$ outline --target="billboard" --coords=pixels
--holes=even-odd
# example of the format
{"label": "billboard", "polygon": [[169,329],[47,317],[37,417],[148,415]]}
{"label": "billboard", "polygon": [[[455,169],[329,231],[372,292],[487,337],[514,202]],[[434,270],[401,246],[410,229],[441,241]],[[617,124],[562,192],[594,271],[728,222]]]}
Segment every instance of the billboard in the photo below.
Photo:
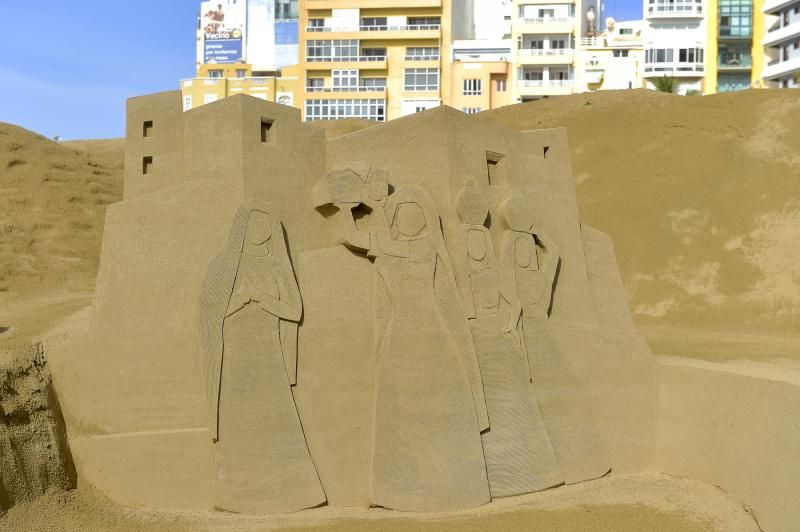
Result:
{"label": "billboard", "polygon": [[282,67],[297,64],[298,60],[299,46],[298,47],[299,37],[299,29],[297,20],[279,20],[275,22],[275,47],[276,67]]}
{"label": "billboard", "polygon": [[244,34],[246,11],[246,0],[214,0],[201,2],[201,27],[203,34],[204,63],[236,63],[244,60]]}

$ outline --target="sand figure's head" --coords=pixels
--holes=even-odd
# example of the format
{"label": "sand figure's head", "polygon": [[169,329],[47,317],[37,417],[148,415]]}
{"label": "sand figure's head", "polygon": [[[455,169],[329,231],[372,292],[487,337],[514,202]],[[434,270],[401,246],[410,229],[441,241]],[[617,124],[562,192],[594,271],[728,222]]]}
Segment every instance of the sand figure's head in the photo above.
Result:
{"label": "sand figure's head", "polygon": [[460,218],[465,224],[474,225],[484,225],[488,216],[489,210],[488,202],[485,194],[471,179],[466,182],[465,186],[459,193],[457,199],[457,211]]}
{"label": "sand figure's head", "polygon": [[421,206],[416,203],[409,202],[399,204],[395,212],[395,216],[391,223],[393,237],[396,239],[417,239],[426,236],[427,224],[424,211]]}
{"label": "sand figure's head", "polygon": [[273,231],[271,217],[268,213],[258,210],[252,210],[249,216],[245,236],[245,243],[255,246],[260,246],[266,243],[271,239]]}
{"label": "sand figure's head", "polygon": [[522,196],[514,194],[504,201],[501,210],[503,220],[508,228],[514,231],[529,233],[534,234],[534,216],[530,204]]}
{"label": "sand figure's head", "polygon": [[406,187],[400,187],[389,196],[384,206],[386,217],[390,227],[391,237],[396,240],[411,241],[429,238],[433,239],[434,243],[438,242],[437,234],[441,235],[439,228],[439,219],[432,201],[425,191],[417,187],[410,186]]}

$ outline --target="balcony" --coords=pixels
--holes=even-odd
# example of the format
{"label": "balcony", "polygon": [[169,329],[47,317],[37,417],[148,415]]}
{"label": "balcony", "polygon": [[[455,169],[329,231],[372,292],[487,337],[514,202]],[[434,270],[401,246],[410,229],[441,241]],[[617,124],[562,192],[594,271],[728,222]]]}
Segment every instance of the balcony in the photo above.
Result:
{"label": "balcony", "polygon": [[763,13],[777,15],[783,10],[791,6],[797,2],[797,0],[767,0],[763,6]]}
{"label": "balcony", "polygon": [[201,85],[206,88],[202,90],[207,94],[217,94],[221,97],[237,93],[254,94],[265,93],[275,78],[269,77],[217,78],[194,78],[181,80],[181,84],[183,88],[195,87]]}
{"label": "balcony", "polygon": [[325,38],[336,39],[357,38],[361,40],[370,39],[379,39],[383,40],[394,39],[406,39],[410,38],[421,39],[439,39],[441,32],[441,24],[418,24],[416,25],[367,25],[343,27],[327,26],[320,27],[316,26],[310,26],[305,28],[306,33],[325,34]]}
{"label": "balcony", "polygon": [[334,98],[351,97],[357,97],[360,95],[367,95],[371,98],[375,97],[375,93],[382,94],[386,92],[386,87],[306,87],[306,93],[314,93],[314,97],[324,99],[328,97]]}
{"label": "balcony", "polygon": [[780,45],[792,40],[800,38],[800,19],[788,25],[781,28],[776,28],[766,33],[762,41],[763,46],[768,47],[772,47]]}
{"label": "balcony", "polygon": [[665,4],[659,3],[651,4],[647,5],[646,16],[649,19],[657,19],[661,18],[666,19],[700,18],[704,17],[702,4],[690,2],[678,3]]}
{"label": "balcony", "polygon": [[575,31],[576,17],[538,17],[536,18],[522,18],[518,19],[518,33],[523,34],[571,34]]}
{"label": "balcony", "polygon": [[518,80],[517,85],[519,96],[534,96],[557,95],[567,95],[572,93],[572,89],[574,84],[574,80]]}
{"label": "balcony", "polygon": [[692,63],[676,62],[668,63],[645,63],[644,70],[644,77],[652,78],[667,75],[675,77],[691,77],[689,78],[702,77],[704,74],[704,64],[701,62]]}
{"label": "balcony", "polygon": [[523,49],[517,51],[518,62],[521,64],[572,64],[574,53],[574,49],[569,48],[559,49]]}
{"label": "balcony", "polygon": [[743,55],[739,57],[731,57],[727,58],[723,57],[719,57],[718,62],[718,69],[721,71],[726,71],[749,70],[752,68],[752,59],[750,55]]}
{"label": "balcony", "polygon": [[338,68],[345,69],[349,68],[354,69],[362,69],[366,68],[373,69],[387,69],[387,60],[386,56],[368,56],[346,57],[324,56],[316,56],[312,57],[306,56],[306,63],[314,63],[314,69],[319,69]]}
{"label": "balcony", "polygon": [[763,74],[763,79],[772,81],[777,80],[795,75],[798,72],[800,72],[800,57],[796,57],[783,61],[778,60],[770,62],[764,69]]}
{"label": "balcony", "polygon": [[[341,0],[306,0],[307,4],[306,9],[322,10],[338,9],[342,8]],[[442,0],[403,0],[402,5],[405,8],[442,8]],[[350,0],[347,4],[348,8],[370,9],[376,7],[376,0]]]}

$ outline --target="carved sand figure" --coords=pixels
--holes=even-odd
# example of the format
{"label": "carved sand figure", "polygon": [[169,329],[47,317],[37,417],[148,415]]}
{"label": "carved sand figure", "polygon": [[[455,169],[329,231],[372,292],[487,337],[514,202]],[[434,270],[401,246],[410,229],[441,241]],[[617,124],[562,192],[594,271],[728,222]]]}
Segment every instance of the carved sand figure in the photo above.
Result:
{"label": "carved sand figure", "polygon": [[415,187],[402,187],[390,195],[380,211],[372,210],[378,225],[385,225],[376,234],[389,233],[390,243],[378,237],[375,315],[376,319],[375,351],[377,358],[375,385],[375,415],[370,485],[373,504],[389,508],[411,511],[449,510],[476,506],[491,501],[480,434],[489,425],[478,363],[464,313],[459,300],[438,217],[430,199],[423,190]]}
{"label": "carved sand figure", "polygon": [[534,228],[533,215],[527,202],[520,195],[512,195],[502,205],[503,220],[508,229],[503,244],[503,261],[512,269],[512,278],[522,309],[521,334],[531,371],[533,385],[545,425],[565,481],[571,483],[601,476],[609,471],[604,451],[593,426],[587,426],[586,420],[591,418],[585,412],[588,407],[580,389],[549,328],[548,323],[553,296],[556,286],[560,258],[558,246],[544,234]]}
{"label": "carved sand figure", "polygon": [[286,247],[282,226],[267,203],[252,200],[237,210],[225,249],[210,264],[200,299],[201,334],[207,357],[209,402],[216,471],[214,502],[216,508],[234,512],[261,514],[295,511],[320,505],[326,501],[315,467],[309,453],[291,392],[291,385],[296,384],[297,326],[302,314],[302,302]]}
{"label": "carved sand figure", "polygon": [[485,194],[471,182],[460,193],[458,199],[458,213],[463,223],[459,229],[454,255],[462,299],[470,322],[483,380],[491,429],[483,433],[482,438],[492,497],[510,496],[546,489],[563,483],[563,478],[544,424],[531,383],[530,369],[518,329],[521,315],[521,307],[509,275],[497,261],[491,235],[485,224],[489,211]]}

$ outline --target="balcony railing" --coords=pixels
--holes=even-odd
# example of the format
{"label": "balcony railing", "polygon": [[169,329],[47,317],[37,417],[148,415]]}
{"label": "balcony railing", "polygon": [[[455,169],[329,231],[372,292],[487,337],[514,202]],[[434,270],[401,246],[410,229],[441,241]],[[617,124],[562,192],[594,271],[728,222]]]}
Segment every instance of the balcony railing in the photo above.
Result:
{"label": "balcony railing", "polygon": [[718,69],[746,69],[752,67],[752,59],[749,55],[733,59],[719,58],[718,61]]}
{"label": "balcony railing", "polygon": [[440,59],[439,55],[431,56],[414,56],[406,55],[404,59],[406,60],[404,61],[437,61]]}
{"label": "balcony railing", "polygon": [[306,92],[313,93],[324,93],[347,92],[386,92],[386,87],[376,86],[378,87],[355,86],[357,87],[306,87]]}
{"label": "balcony railing", "polygon": [[668,17],[700,17],[703,13],[703,8],[702,4],[692,3],[688,3],[684,4],[660,4],[648,5],[647,14],[650,17],[657,17],[661,16]]}
{"label": "balcony railing", "polygon": [[702,75],[704,72],[704,63],[694,63],[672,62],[670,63],[646,63],[644,67],[645,75],[663,75],[670,74],[676,76],[689,76]]}
{"label": "balcony railing", "polygon": [[536,17],[528,18],[524,17],[520,20],[526,24],[556,23],[570,23],[574,22],[575,18],[573,17]]}
{"label": "balcony railing", "polygon": [[413,25],[398,25],[394,26],[384,25],[379,25],[375,26],[369,25],[354,26],[348,27],[310,26],[306,27],[306,32],[352,32],[361,31],[365,32],[382,31],[421,31],[440,30],[441,24],[415,24]]}
{"label": "balcony railing", "polygon": [[386,56],[358,56],[348,57],[326,56],[307,56],[306,58],[307,62],[382,62],[386,61]]}
{"label": "balcony railing", "polygon": [[181,80],[184,86],[191,86],[196,81],[201,82],[207,86],[215,86],[227,83],[234,84],[249,84],[253,86],[266,86],[269,80],[274,78],[266,77],[199,77]]}
{"label": "balcony railing", "polygon": [[523,88],[536,88],[559,87],[569,87],[574,84],[574,80],[518,80],[518,87]]}
{"label": "balcony railing", "polygon": [[545,49],[528,49],[524,48],[518,50],[518,55],[522,57],[527,57],[532,56],[536,57],[543,56],[570,56],[574,54],[574,49],[569,48]]}

